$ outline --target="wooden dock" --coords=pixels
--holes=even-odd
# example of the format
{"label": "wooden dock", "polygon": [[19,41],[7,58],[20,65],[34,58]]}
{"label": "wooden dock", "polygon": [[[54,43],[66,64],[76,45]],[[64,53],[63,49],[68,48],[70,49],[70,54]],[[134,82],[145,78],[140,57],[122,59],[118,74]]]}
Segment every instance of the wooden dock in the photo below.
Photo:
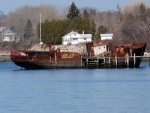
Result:
{"label": "wooden dock", "polygon": [[85,68],[136,68],[140,67],[140,64],[144,58],[145,59],[149,62],[149,68],[150,66],[150,56],[137,56],[133,55],[135,56],[118,57],[117,56],[115,57],[99,57],[95,58],[89,57],[82,57],[81,66]]}

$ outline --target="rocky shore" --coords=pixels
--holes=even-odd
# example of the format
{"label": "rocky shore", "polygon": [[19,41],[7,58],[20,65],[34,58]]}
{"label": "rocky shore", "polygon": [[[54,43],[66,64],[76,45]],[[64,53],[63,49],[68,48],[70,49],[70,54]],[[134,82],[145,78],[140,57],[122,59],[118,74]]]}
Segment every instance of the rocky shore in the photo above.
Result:
{"label": "rocky shore", "polygon": [[[51,45],[51,49],[56,50],[60,50],[62,52],[73,52],[82,53],[83,51],[86,52],[86,44],[84,43],[80,43],[82,44],[70,45]],[[42,45],[37,44],[33,46],[30,50],[41,51],[49,51],[49,47],[48,46],[44,44]]]}
{"label": "rocky shore", "polygon": [[10,55],[10,51],[0,51],[0,62],[7,61],[11,61]]}

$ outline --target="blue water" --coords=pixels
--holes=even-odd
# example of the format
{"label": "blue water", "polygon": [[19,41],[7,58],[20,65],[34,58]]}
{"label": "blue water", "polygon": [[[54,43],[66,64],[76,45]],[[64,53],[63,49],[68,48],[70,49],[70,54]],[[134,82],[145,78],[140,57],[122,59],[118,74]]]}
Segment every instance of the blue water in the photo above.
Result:
{"label": "blue water", "polygon": [[93,69],[89,70],[83,69],[56,70],[23,70],[18,67],[10,62],[4,62],[0,64],[0,113],[150,113],[150,69],[146,63],[142,64],[145,67],[138,69]]}

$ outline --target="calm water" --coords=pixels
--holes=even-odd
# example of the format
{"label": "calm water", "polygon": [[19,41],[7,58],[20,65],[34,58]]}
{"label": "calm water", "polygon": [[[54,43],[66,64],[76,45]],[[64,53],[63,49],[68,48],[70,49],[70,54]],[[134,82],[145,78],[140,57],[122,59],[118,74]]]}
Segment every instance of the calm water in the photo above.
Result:
{"label": "calm water", "polygon": [[[75,70],[22,70],[10,62],[0,63],[0,113],[150,113],[150,68],[147,66],[143,68],[137,69],[111,69],[81,70],[83,69]],[[149,65],[145,63],[144,65]]]}

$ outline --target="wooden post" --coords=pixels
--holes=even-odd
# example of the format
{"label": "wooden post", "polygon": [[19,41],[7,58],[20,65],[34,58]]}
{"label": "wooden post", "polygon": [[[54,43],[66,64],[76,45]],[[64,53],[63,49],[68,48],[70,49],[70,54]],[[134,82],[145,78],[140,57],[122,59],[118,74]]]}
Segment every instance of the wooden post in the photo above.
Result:
{"label": "wooden post", "polygon": [[106,63],[105,56],[104,58],[104,65]]}
{"label": "wooden post", "polygon": [[97,62],[96,61],[97,64],[98,69],[99,67],[99,60],[100,59],[96,58]]}
{"label": "wooden post", "polygon": [[105,67],[106,65],[106,60],[104,55],[104,68],[107,68]]}
{"label": "wooden post", "polygon": [[81,55],[81,69],[83,65],[82,58],[82,53]]}
{"label": "wooden post", "polygon": [[135,52],[134,54],[134,69],[135,67],[136,59],[135,56]]}
{"label": "wooden post", "polygon": [[51,53],[49,51],[49,59],[51,63]]}
{"label": "wooden post", "polygon": [[109,57],[109,66],[110,64],[110,55]]}
{"label": "wooden post", "polygon": [[117,64],[118,66],[117,56],[115,56],[115,57],[116,69],[118,67]]}
{"label": "wooden post", "polygon": [[98,57],[97,61],[98,65],[98,68],[100,68],[100,61]]}
{"label": "wooden post", "polygon": [[86,59],[87,61],[87,68],[89,63],[88,61],[88,58]]}
{"label": "wooden post", "polygon": [[109,57],[109,63],[108,61],[109,65],[109,69],[111,66],[110,55]]}
{"label": "wooden post", "polygon": [[55,64],[57,64],[57,60],[56,51],[55,54]]}
{"label": "wooden post", "polygon": [[127,68],[129,68],[130,63],[129,65],[130,61],[130,57],[128,53],[126,55],[126,62],[127,66],[126,64]]}
{"label": "wooden post", "polygon": [[129,68],[129,56],[126,57],[127,64],[127,68]]}
{"label": "wooden post", "polygon": [[90,59],[91,57],[91,51],[90,53]]}
{"label": "wooden post", "polygon": [[149,58],[149,68],[150,66],[150,56]]}

